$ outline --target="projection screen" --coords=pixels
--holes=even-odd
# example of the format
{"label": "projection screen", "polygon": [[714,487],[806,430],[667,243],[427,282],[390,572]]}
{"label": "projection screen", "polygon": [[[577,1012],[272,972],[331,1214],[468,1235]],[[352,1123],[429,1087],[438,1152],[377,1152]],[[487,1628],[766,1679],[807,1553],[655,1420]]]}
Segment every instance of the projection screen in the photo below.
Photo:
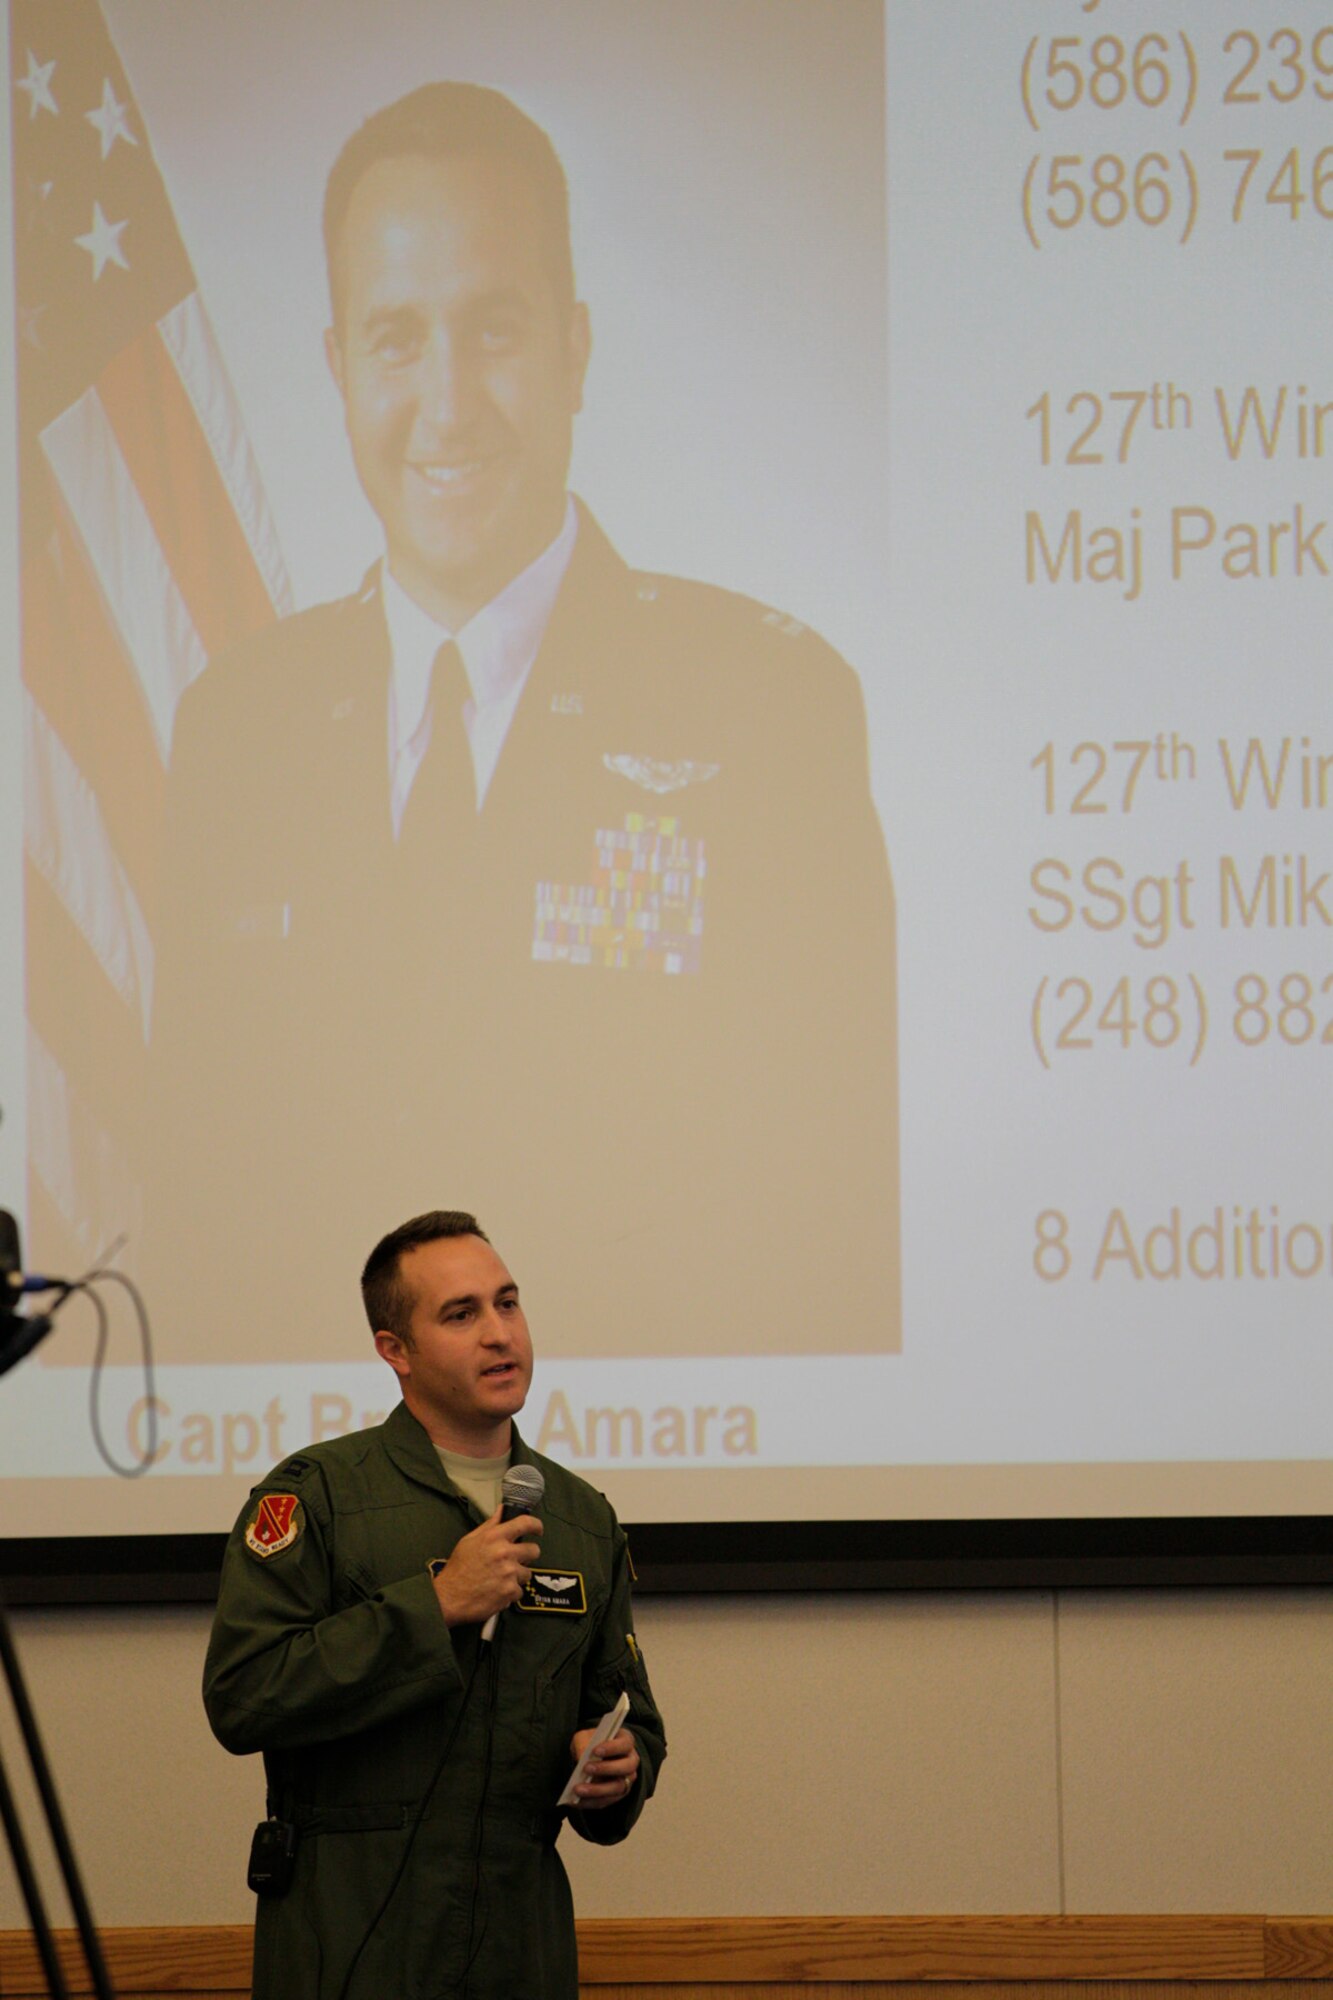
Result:
{"label": "projection screen", "polygon": [[[1333,12],[1318,0],[1219,11],[1212,0],[457,0],[368,11],[351,0],[12,0],[4,557],[8,582],[0,738],[0,1198],[23,1222],[26,1266],[74,1277],[107,1260],[141,1287],[153,1324],[150,1382],[120,1293],[89,1427],[95,1322],[83,1301],[0,1387],[0,1494],[13,1536],[215,1533],[271,1462],[386,1411],[396,1392],[360,1314],[358,1270],[385,1229],[434,1206],[473,1209],[521,1283],[539,1357],[524,1438],[609,1488],[623,1517],[641,1523],[1327,1515],[1333,1232],[1333,728],[1328,689],[1333,423],[1326,306],[1333,209]],[[333,309],[320,219],[333,160],[370,114],[439,79],[501,91],[547,135],[564,170],[586,370],[543,379],[520,313],[463,299],[468,263],[510,268],[524,223],[479,242],[446,213],[429,280],[447,300],[429,356],[349,248]],[[415,845],[400,782],[421,606],[403,549],[459,545],[564,464],[555,553],[504,614],[460,629],[476,806]]]}

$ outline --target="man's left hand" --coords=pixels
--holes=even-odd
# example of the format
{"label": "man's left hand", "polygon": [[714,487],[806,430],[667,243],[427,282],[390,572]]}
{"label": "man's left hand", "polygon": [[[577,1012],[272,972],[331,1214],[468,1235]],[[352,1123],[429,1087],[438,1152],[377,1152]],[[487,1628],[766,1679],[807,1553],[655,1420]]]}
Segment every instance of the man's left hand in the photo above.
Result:
{"label": "man's left hand", "polygon": [[[623,1729],[592,1750],[584,1781],[577,1788],[578,1805],[583,1809],[596,1809],[620,1804],[630,1795],[637,1781],[640,1759],[632,1733]],[[571,1743],[571,1753],[576,1762],[595,1732],[590,1728],[575,1733]]]}

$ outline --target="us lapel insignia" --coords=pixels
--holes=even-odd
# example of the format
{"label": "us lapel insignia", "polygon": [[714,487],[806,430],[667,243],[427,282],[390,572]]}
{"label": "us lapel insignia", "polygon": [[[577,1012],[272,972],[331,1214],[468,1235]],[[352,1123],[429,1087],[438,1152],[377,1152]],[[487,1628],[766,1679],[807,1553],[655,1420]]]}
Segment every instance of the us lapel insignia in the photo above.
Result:
{"label": "us lapel insignia", "polygon": [[549,711],[558,715],[582,715],[584,711],[583,695],[576,691],[566,691],[552,694]]}
{"label": "us lapel insignia", "polygon": [[261,1559],[269,1559],[295,1543],[304,1528],[304,1517],[297,1495],[288,1493],[262,1495],[252,1517],[247,1523],[244,1536],[245,1544],[252,1554]]}
{"label": "us lapel insignia", "polygon": [[518,1611],[531,1612],[562,1613],[568,1615],[585,1615],[587,1610],[586,1594],[583,1576],[579,1572],[534,1570],[516,1607]]}
{"label": "us lapel insignia", "polygon": [[666,762],[633,755],[604,753],[603,762],[607,769],[656,794],[665,794],[715,777],[721,767],[717,764],[685,760]]}

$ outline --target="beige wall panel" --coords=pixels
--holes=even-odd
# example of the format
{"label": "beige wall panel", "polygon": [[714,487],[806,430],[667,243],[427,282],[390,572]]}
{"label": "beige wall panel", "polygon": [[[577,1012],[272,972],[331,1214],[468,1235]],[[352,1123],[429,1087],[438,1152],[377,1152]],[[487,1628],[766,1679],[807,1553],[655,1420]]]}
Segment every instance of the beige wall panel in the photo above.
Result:
{"label": "beige wall panel", "polygon": [[562,1840],[580,1914],[587,1916],[1056,1910],[1057,1906],[1051,1599],[1038,1593],[998,1597],[885,1595],[643,1601],[639,1608],[640,1634],[667,1724],[670,1750],[658,1796],[625,1847],[607,1852]]}
{"label": "beige wall panel", "polygon": [[[1058,1908],[1050,1598],[1034,1595],[975,1598],[940,1596],[644,1600],[638,1626],[673,1741],[661,1792],[628,1845],[605,1854],[567,1837],[562,1844],[585,1916],[1047,1910]],[[97,1920],[106,1925],[246,1922],[253,1906],[242,1881],[250,1831],[263,1806],[259,1759],[233,1759],[212,1742],[199,1706],[198,1686],[208,1621],[203,1609],[19,1613],[13,1625]],[[8,1867],[0,1868],[0,1928],[26,1921]],[[2,1729],[6,1763],[17,1778],[19,1761],[7,1715]],[[61,1896],[52,1890],[52,1917],[67,1922]],[[28,1829],[39,1822],[22,1786]]]}
{"label": "beige wall panel", "polygon": [[[260,1760],[232,1758],[212,1740],[198,1694],[209,1623],[207,1609],[173,1608],[12,1612],[17,1649],[95,1918],[100,1926],[249,1921],[254,1905],[244,1881],[250,1833],[264,1806]],[[6,1699],[0,1692],[0,1741],[34,1851],[41,1822]],[[0,1846],[0,1928],[27,1923],[6,1850]],[[43,1872],[53,1922],[69,1923],[53,1860]]]}
{"label": "beige wall panel", "polygon": [[1069,1911],[1323,1910],[1333,1899],[1333,1592],[1063,1594],[1059,1614],[1065,1890]]}

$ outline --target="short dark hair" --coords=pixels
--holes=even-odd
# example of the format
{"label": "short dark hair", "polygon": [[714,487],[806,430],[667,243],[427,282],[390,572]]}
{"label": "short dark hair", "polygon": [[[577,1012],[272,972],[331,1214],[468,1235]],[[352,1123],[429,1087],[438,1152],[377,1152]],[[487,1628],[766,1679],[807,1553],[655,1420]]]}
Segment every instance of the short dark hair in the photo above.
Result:
{"label": "short dark hair", "polygon": [[499,91],[474,84],[449,81],[426,84],[371,115],[345,143],[329,175],[324,200],[323,227],[332,314],[336,329],[342,300],[337,260],[350,203],[362,178],[378,161],[411,157],[439,159],[475,154],[511,160],[528,176],[537,199],[550,274],[561,309],[571,308],[575,297],[567,183],[561,162],[546,132]]}
{"label": "short dark hair", "polygon": [[404,1252],[441,1239],[471,1235],[489,1243],[489,1239],[471,1214],[461,1211],[430,1211],[404,1222],[381,1239],[369,1255],[360,1277],[363,1301],[372,1332],[385,1330],[410,1343],[410,1324],[414,1301],[413,1294],[401,1275],[401,1260]]}

